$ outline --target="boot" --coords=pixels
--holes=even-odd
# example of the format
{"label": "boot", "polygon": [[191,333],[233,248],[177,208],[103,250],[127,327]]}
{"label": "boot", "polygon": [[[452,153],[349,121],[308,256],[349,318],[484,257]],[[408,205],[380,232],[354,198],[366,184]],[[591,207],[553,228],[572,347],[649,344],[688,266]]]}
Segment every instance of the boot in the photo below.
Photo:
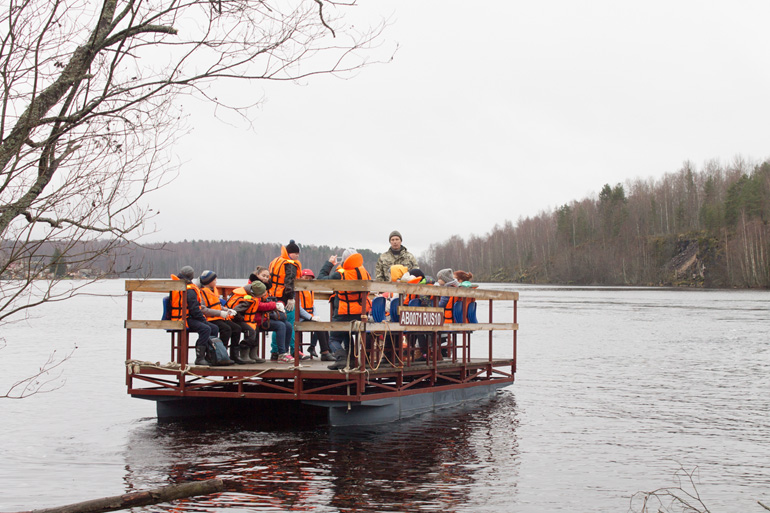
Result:
{"label": "boot", "polygon": [[314,347],[312,346],[311,345],[308,349],[308,354],[309,354],[311,358],[317,358],[318,356],[318,355]]}
{"label": "boot", "polygon": [[205,346],[196,346],[195,350],[196,352],[196,359],[194,365],[199,366],[211,366],[210,362],[205,358],[206,349]]}
{"label": "boot", "polygon": [[248,362],[241,359],[239,353],[240,351],[238,346],[233,344],[230,348],[230,359],[234,361],[235,363],[240,365],[247,364]]}
{"label": "boot", "polygon": [[251,364],[256,363],[254,360],[250,359],[249,354],[249,348],[247,347],[245,348],[240,348],[239,351],[240,360],[247,364]]}
{"label": "boot", "polygon": [[250,348],[249,353],[249,359],[253,361],[255,363],[261,364],[266,362],[266,360],[258,356],[258,348],[259,347],[255,346]]}
{"label": "boot", "polygon": [[327,352],[321,354],[321,361],[336,361],[336,358],[333,357],[331,353]]}
{"label": "boot", "polygon": [[344,369],[347,365],[347,355],[343,349],[339,351],[335,352],[333,356],[335,356],[337,360],[333,364],[326,367],[331,370],[335,370]]}

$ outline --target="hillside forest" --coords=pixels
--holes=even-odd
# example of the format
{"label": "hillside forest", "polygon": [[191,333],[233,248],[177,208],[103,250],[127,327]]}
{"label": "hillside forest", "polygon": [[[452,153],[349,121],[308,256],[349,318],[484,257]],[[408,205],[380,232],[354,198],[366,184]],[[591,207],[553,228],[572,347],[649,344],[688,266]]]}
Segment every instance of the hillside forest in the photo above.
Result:
{"label": "hillside forest", "polygon": [[708,161],[700,171],[689,160],[677,171],[658,179],[636,180],[602,187],[597,197],[571,201],[553,210],[498,226],[484,236],[474,236],[467,240],[455,237],[432,246],[423,259],[432,270],[448,267],[471,270],[479,281],[590,285],[693,286],[723,288],[753,288],[770,286],[770,254],[770,160],[754,164],[737,156],[729,165],[723,166],[717,161]]}

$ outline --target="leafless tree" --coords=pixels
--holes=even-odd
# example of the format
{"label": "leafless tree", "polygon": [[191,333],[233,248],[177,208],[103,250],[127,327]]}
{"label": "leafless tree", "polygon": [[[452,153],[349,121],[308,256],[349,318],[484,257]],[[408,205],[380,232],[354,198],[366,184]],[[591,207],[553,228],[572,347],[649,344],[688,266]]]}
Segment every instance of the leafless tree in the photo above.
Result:
{"label": "leafless tree", "polygon": [[632,497],[630,511],[637,511],[641,513],[657,512],[708,513],[709,509],[705,505],[697,489],[695,476],[698,471],[697,467],[691,471],[681,468],[676,471],[675,477],[678,482],[677,486],[660,488],[649,492],[638,492]]}
{"label": "leafless tree", "polygon": [[0,276],[0,326],[45,302],[70,298],[88,281],[64,281],[51,268],[64,264],[69,275],[89,269],[85,276],[94,279],[125,269],[93,268],[93,261],[124,252],[130,243],[145,235],[145,223],[155,215],[144,196],[169,183],[178,174],[170,151],[176,138],[185,132],[185,113],[179,97],[199,98],[248,119],[249,111],[260,98],[239,98],[240,104],[222,99],[215,89],[225,81],[297,81],[319,74],[350,75],[366,63],[385,25],[381,20],[361,31],[349,19],[357,5],[323,0],[171,0],[167,2],[144,0],[10,0],[0,11]]}

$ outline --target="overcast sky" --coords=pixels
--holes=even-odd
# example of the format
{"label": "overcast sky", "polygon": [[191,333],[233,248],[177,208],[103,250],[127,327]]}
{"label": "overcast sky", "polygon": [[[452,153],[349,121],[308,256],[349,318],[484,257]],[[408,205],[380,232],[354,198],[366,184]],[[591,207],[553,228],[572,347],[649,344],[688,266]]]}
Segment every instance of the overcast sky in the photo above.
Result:
{"label": "overcast sky", "polygon": [[[770,1],[652,1],[642,2],[545,0],[540,2],[363,1],[359,8],[362,17],[391,17],[380,54],[385,56],[397,43],[399,47],[391,64],[369,66],[349,81],[321,76],[302,85],[283,83],[249,87],[247,93],[265,100],[255,113],[254,127],[230,126],[215,119],[210,109],[195,110],[189,121],[194,130],[176,147],[183,162],[177,181],[148,199],[160,211],[151,240],[215,239],[345,246],[385,251],[390,230],[400,229],[406,247],[418,256],[431,245],[454,236],[486,235],[492,228],[597,193],[605,183],[614,184],[636,178],[658,178],[690,159],[699,168],[713,158],[727,164],[737,155],[759,160],[770,157],[770,44],[767,37]],[[222,217],[213,217],[208,207],[193,208],[189,200],[194,197],[218,200]]]}

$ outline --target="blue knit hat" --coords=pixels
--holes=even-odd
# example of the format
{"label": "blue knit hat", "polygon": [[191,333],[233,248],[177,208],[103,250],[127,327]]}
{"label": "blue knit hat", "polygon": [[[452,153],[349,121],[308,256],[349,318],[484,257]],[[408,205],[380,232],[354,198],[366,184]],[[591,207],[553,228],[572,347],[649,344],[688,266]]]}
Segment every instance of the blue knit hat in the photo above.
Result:
{"label": "blue knit hat", "polygon": [[217,274],[214,272],[210,270],[206,270],[201,273],[199,280],[202,285],[207,285],[213,281],[217,278]]}

